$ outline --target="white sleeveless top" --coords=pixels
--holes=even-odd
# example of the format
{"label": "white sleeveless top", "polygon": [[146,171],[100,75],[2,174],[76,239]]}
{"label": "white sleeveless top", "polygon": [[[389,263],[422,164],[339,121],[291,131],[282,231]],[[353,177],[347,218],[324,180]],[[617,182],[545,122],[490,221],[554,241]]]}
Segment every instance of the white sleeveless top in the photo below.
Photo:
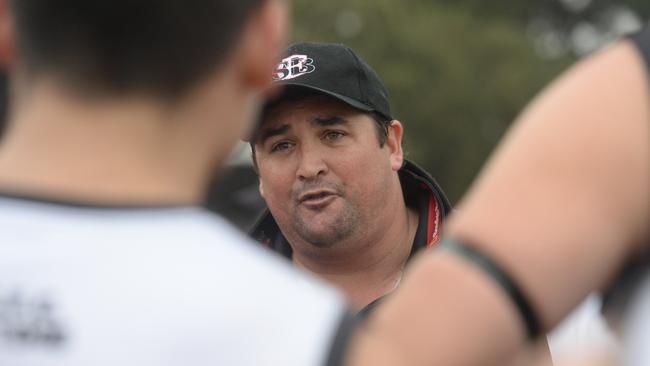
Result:
{"label": "white sleeveless top", "polygon": [[338,293],[296,270],[249,240],[219,218],[199,208],[119,208],[79,206],[0,195],[0,366],[115,366],[136,365],[195,366],[326,365],[338,349],[332,348],[347,309]]}

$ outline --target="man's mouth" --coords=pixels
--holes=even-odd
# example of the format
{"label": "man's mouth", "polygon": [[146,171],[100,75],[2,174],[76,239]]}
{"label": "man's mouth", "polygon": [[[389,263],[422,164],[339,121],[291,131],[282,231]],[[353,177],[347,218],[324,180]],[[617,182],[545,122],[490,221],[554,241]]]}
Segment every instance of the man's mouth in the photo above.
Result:
{"label": "man's mouth", "polygon": [[335,192],[328,190],[320,190],[316,191],[311,191],[301,194],[298,199],[299,203],[311,209],[317,209],[325,207],[335,199],[337,195]]}

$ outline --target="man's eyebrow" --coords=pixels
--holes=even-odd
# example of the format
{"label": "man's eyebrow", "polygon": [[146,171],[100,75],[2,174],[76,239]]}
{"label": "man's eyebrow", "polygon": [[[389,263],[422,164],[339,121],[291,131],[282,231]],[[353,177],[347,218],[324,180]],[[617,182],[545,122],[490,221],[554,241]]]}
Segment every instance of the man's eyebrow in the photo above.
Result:
{"label": "man's eyebrow", "polygon": [[349,123],[348,120],[342,117],[338,116],[335,116],[331,117],[327,117],[325,118],[321,117],[317,117],[312,120],[312,125],[315,125],[320,127],[324,127],[336,125],[346,125]]}
{"label": "man's eyebrow", "polygon": [[258,144],[262,145],[266,142],[265,141],[274,136],[280,135],[285,133],[291,129],[290,125],[286,124],[284,124],[280,126],[275,128],[263,128],[261,132],[259,133]]}

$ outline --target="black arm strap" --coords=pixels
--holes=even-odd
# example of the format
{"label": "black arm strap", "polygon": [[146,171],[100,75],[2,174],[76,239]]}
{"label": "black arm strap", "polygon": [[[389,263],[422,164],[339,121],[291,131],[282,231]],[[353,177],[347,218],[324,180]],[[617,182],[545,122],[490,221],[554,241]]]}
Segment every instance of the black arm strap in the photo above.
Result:
{"label": "black arm strap", "polygon": [[443,238],[439,246],[447,249],[469,261],[489,276],[507,293],[511,300],[518,310],[521,316],[529,338],[534,339],[540,335],[541,328],[538,319],[529,302],[514,281],[497,263],[485,254],[474,248],[459,241],[448,238]]}

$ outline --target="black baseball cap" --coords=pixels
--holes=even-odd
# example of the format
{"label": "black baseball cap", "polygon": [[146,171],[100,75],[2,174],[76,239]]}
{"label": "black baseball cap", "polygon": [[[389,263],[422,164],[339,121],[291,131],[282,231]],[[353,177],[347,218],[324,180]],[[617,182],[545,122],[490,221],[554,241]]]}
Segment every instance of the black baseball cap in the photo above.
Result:
{"label": "black baseball cap", "polygon": [[289,95],[299,93],[303,90],[310,93],[322,93],[339,100],[357,109],[367,112],[377,112],[388,120],[393,120],[388,99],[388,92],[374,70],[354,53],[350,48],[342,44],[304,42],[294,44],[288,47],[283,58],[278,65],[273,75],[273,87],[283,87],[282,91],[267,101],[265,110],[281,102]]}

